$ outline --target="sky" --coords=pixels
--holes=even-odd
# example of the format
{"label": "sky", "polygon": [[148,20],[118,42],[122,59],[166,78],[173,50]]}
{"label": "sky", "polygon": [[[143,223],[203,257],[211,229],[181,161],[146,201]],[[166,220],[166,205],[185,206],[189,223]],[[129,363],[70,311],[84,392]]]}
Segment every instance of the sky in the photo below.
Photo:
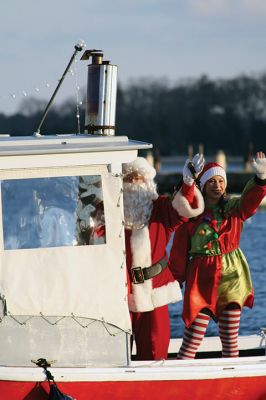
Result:
{"label": "sky", "polygon": [[[161,80],[174,84],[183,79],[198,78],[204,74],[211,79],[222,78],[231,78],[241,74],[254,75],[266,72],[266,0],[72,0],[7,0],[1,0],[0,8],[0,112],[9,115],[15,113],[25,99],[31,97],[48,102],[74,51],[74,46],[80,39],[84,40],[87,49],[103,49],[105,59],[118,66],[118,82],[123,86],[144,78]],[[64,80],[56,98],[56,103],[60,104],[70,97],[75,97],[79,103],[82,88],[86,87],[88,62],[80,60],[81,52]]]}

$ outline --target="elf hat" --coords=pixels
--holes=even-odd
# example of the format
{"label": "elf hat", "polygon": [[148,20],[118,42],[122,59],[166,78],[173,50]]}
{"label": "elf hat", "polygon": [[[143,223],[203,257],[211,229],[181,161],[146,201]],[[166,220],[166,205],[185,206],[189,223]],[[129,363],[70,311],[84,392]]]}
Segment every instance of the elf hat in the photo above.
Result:
{"label": "elf hat", "polygon": [[123,164],[122,169],[123,175],[126,176],[134,172],[137,172],[147,180],[153,180],[156,174],[156,170],[149,163],[145,158],[141,157],[137,157],[136,160],[130,163]]}
{"label": "elf hat", "polygon": [[224,179],[225,183],[225,187],[227,184],[227,179],[225,169],[217,163],[213,163],[207,163],[204,167],[201,173],[199,174],[198,179],[200,180],[200,184],[201,190],[202,190],[206,182],[210,179],[215,176],[220,176]]}

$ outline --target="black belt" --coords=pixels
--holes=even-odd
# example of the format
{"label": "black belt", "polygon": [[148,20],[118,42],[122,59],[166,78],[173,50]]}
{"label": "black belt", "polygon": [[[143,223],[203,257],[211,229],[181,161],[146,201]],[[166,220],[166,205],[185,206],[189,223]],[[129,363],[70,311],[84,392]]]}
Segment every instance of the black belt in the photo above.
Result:
{"label": "black belt", "polygon": [[144,281],[150,279],[159,274],[165,269],[168,264],[168,260],[164,256],[161,260],[149,267],[142,268],[140,267],[136,267],[131,269],[133,283],[136,284],[144,283]]}

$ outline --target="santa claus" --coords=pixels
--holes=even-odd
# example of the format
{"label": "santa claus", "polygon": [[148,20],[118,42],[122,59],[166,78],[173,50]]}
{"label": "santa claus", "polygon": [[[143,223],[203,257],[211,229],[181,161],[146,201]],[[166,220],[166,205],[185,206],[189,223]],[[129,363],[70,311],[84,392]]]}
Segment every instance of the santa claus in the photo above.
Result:
{"label": "santa claus", "polygon": [[[156,173],[155,169],[149,164],[145,158],[139,157],[133,162],[123,165],[125,230],[127,266],[130,282],[129,307],[132,317],[132,327],[137,349],[136,359],[141,360],[152,360],[166,359],[170,337],[170,324],[168,310],[168,304],[181,300],[182,296],[179,284],[174,278],[168,267],[168,260],[166,249],[171,233],[190,218],[198,215],[203,212],[204,204],[200,191],[194,185],[194,180],[186,162],[183,172],[183,184],[178,193],[171,199],[167,196],[158,196],[154,180]],[[197,174],[201,172],[204,164],[204,157],[198,154],[192,159]]]}

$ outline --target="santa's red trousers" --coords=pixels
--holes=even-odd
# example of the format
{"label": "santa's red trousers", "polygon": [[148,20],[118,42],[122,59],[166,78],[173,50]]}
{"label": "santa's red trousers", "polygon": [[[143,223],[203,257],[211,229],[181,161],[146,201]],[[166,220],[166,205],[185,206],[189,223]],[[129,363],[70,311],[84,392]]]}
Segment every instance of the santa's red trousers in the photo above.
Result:
{"label": "santa's red trousers", "polygon": [[156,360],[167,359],[168,349],[170,338],[170,322],[168,310],[168,305],[159,307],[149,312],[135,313],[131,313],[133,333],[134,335],[136,346],[136,360]]}

